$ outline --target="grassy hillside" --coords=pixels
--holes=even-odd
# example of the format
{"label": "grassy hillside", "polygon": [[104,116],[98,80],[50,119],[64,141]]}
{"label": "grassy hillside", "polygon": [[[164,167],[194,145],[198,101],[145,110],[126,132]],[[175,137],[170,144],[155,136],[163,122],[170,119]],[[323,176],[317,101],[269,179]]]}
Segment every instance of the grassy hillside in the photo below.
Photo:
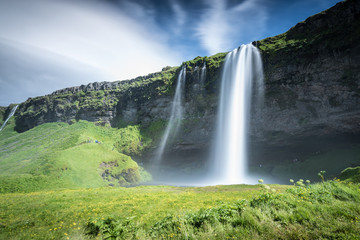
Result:
{"label": "grassy hillside", "polygon": [[99,187],[111,184],[115,186],[131,184],[149,180],[150,176],[137,165],[127,154],[140,154],[140,149],[146,147],[150,142],[142,136],[137,126],[128,126],[127,128],[117,129],[104,126],[97,126],[93,123],[83,121],[75,122],[71,125],[64,123],[49,123],[41,125],[23,133],[15,133],[13,119],[11,119],[5,129],[0,132],[0,192],[32,191],[44,189],[83,187]]}

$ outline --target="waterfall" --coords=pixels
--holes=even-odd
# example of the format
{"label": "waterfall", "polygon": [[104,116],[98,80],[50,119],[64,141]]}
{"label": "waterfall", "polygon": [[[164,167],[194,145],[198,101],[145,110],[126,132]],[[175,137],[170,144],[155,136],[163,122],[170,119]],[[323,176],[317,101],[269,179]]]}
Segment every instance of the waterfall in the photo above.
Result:
{"label": "waterfall", "polygon": [[3,130],[3,129],[8,121],[14,114],[18,106],[17,104],[15,107],[13,107],[9,115],[5,121],[2,125],[0,129],[0,131]]}
{"label": "waterfall", "polygon": [[247,145],[249,128],[251,100],[255,100],[253,104],[257,104],[262,101],[263,89],[263,78],[261,57],[258,49],[251,44],[247,44],[240,47],[227,54],[225,60],[222,75],[217,124],[216,129],[216,135],[212,165],[212,178],[219,184],[228,184],[249,183],[247,171]]}
{"label": "waterfall", "polygon": [[204,91],[204,87],[206,75],[206,63],[204,60],[203,67],[201,68],[200,79],[200,87],[202,91]]}
{"label": "waterfall", "polygon": [[169,139],[170,133],[174,136],[176,135],[179,129],[183,115],[183,95],[184,87],[186,76],[186,68],[184,65],[180,71],[177,81],[177,83],[174,98],[172,104],[171,113],[170,118],[164,133],[162,137],[161,141],[156,153],[155,158],[156,163],[160,163],[166,146]]}

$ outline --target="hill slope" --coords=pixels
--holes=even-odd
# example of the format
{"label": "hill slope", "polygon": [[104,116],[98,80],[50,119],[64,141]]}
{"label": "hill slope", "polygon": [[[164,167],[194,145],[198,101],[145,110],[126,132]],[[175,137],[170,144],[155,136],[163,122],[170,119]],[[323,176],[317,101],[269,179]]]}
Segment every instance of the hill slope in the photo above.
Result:
{"label": "hill slope", "polygon": [[[136,126],[128,126],[127,128],[119,129],[96,125],[86,121],[80,121],[70,125],[66,123],[49,123],[38,126],[24,133],[18,133],[13,130],[14,126],[12,118],[10,123],[0,134],[0,192],[31,191],[44,189],[106,186],[110,184],[115,186],[133,184],[149,179],[151,177],[129,157],[121,152],[136,153],[141,141],[146,145],[146,140],[141,136],[140,132]],[[127,146],[126,150],[123,145]]]}

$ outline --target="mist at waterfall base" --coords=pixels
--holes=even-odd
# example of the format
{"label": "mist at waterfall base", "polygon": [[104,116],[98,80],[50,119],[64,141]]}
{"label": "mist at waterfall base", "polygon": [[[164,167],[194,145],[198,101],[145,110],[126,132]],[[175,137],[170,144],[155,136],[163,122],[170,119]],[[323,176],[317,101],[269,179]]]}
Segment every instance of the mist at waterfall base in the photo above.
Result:
{"label": "mist at waterfall base", "polygon": [[[186,79],[186,69],[182,67],[177,80],[177,84],[171,111],[170,119],[156,153],[155,159],[153,162],[158,169],[162,168],[167,174],[163,174],[159,171],[153,172],[155,181],[162,184],[200,186],[209,185],[232,184],[252,184],[257,183],[257,177],[251,176],[248,172],[248,141],[251,107],[261,109],[264,93],[264,88],[262,64],[260,53],[251,43],[240,47],[227,54],[223,67],[217,117],[216,129],[211,149],[208,154],[206,164],[194,169],[192,173],[184,176],[180,173],[177,174],[175,169],[164,169],[162,165],[168,159],[163,159],[166,146],[169,144],[169,135],[173,133],[173,137],[177,135],[184,112],[182,98],[184,94],[184,86]],[[205,62],[199,71],[200,85],[204,86],[206,71]]]}

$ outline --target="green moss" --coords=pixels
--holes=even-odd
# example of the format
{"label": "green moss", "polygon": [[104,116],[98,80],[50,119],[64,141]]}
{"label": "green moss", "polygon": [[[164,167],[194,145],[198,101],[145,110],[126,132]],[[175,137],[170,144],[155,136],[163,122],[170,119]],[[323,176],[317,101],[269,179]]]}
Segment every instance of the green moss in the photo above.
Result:
{"label": "green moss", "polygon": [[116,140],[114,144],[114,147],[121,153],[123,153],[127,155],[141,155],[141,152],[150,145],[151,141],[151,139],[143,136],[141,133],[140,128],[137,124],[136,126],[128,126],[124,128],[120,128],[117,132]]}
{"label": "green moss", "polygon": [[1,126],[6,119],[7,116],[5,116],[6,114],[6,109],[8,108],[4,107],[0,107],[0,128]]}
{"label": "green moss", "polygon": [[163,133],[163,132],[167,125],[167,121],[163,120],[152,121],[148,126],[142,128],[142,131],[146,137],[152,139],[156,141],[160,139]]}

